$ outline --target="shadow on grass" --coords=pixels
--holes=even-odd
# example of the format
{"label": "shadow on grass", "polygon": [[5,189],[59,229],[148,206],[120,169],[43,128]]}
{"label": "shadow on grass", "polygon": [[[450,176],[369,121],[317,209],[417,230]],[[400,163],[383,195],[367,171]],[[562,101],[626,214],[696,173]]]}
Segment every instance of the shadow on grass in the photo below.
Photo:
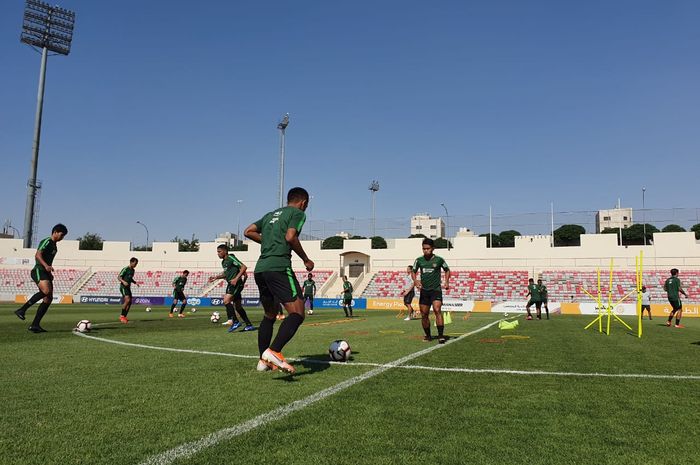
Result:
{"label": "shadow on grass", "polygon": [[[301,360],[294,363],[299,370],[299,365],[306,369],[303,371],[299,371],[294,375],[290,375],[282,376],[276,379],[288,382],[294,382],[299,378],[303,376],[312,375],[326,370],[330,368],[332,364],[327,353],[317,354],[312,355],[310,354],[300,355]],[[353,352],[353,355],[360,353],[358,352]],[[349,359],[352,361],[353,357]]]}
{"label": "shadow on grass", "polygon": [[700,341],[695,342],[691,343],[691,345],[696,345],[700,346]]}

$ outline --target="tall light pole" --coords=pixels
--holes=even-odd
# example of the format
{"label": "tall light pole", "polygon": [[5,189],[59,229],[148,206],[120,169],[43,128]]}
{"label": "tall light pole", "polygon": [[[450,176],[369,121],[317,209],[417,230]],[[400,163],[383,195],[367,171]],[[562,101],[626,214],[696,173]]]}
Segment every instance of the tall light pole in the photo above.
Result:
{"label": "tall light pole", "polygon": [[240,226],[241,206],[244,200],[238,199],[240,200],[236,200],[238,216],[237,232],[236,239],[237,242],[240,242]]}
{"label": "tall light pole", "polygon": [[371,192],[371,237],[376,236],[376,225],[375,194],[380,190],[379,182],[374,179],[370,184],[369,188],[368,188]]}
{"label": "tall light pole", "polygon": [[643,222],[643,231],[644,245],[647,245],[646,231],[645,210],[645,192],[646,188],[642,186],[642,202],[643,208],[642,206]]}
{"label": "tall light pole", "polygon": [[445,211],[446,216],[445,227],[445,234],[447,242],[447,247],[449,251],[450,249],[449,232],[449,227],[448,223],[449,219],[449,215],[448,210],[445,204],[441,202],[441,205]]}
{"label": "tall light pole", "polygon": [[48,53],[68,55],[70,51],[75,19],[75,13],[71,11],[35,0],[27,0],[24,13],[21,41],[33,47],[41,48],[42,52],[36,110],[31,163],[25,212],[24,233],[24,248],[31,248],[33,239],[35,225],[35,207],[38,190],[41,186],[37,179],[38,162],[46,71]]}
{"label": "tall light pole", "polygon": [[284,205],[284,179],[285,157],[285,137],[286,129],[289,123],[289,114],[288,112],[278,124],[276,128],[280,130],[280,156],[279,179],[279,190],[278,194],[279,202],[279,208],[282,208]]}
{"label": "tall light pole", "polygon": [[148,249],[149,243],[149,233],[148,229],[146,225],[139,221],[135,222],[138,224],[139,224],[144,227],[144,228],[146,232],[146,249]]}

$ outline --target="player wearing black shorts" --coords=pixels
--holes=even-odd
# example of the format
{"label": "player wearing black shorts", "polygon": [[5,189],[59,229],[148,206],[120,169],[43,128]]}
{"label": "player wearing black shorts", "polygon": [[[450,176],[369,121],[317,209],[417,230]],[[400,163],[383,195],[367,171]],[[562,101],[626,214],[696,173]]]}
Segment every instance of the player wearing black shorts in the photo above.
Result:
{"label": "player wearing black shorts", "polygon": [[305,305],[308,303],[308,308],[309,308],[307,312],[309,315],[313,314],[314,306],[314,299],[316,292],[316,286],[312,273],[308,273],[307,280],[306,279],[302,285]]}
{"label": "player wearing black shorts", "polygon": [[51,236],[42,240],[39,245],[35,254],[35,265],[30,274],[33,281],[37,284],[39,291],[32,296],[25,304],[14,312],[19,319],[24,320],[26,312],[32,305],[42,299],[42,302],[38,308],[33,321],[28,330],[34,333],[47,332],[40,325],[41,320],[47,312],[53,300],[53,268],[52,264],[57,251],[56,243],[62,241],[67,233],[66,225],[58,224],[52,228]]}
{"label": "player wearing black shorts", "polygon": [[127,316],[131,306],[133,298],[131,290],[131,284],[140,285],[134,280],[135,268],[138,263],[138,259],[133,256],[130,260],[129,265],[122,269],[118,276],[118,280],[120,283],[120,291],[123,301],[123,305],[121,314],[119,318],[120,322],[125,324],[128,323]]}
{"label": "player wearing black shorts", "polygon": [[671,326],[672,319],[676,314],[675,328],[684,328],[680,323],[682,316],[682,302],[680,299],[680,293],[687,298],[688,297],[687,293],[683,290],[681,281],[678,277],[679,270],[675,268],[671,270],[671,277],[667,278],[664,284],[664,289],[667,293],[668,300],[672,308],[665,326]]}
{"label": "player wearing black shorts", "polygon": [[187,303],[187,299],[184,293],[184,289],[186,285],[189,274],[189,270],[184,270],[180,276],[176,276],[172,282],[173,288],[173,302],[170,309],[169,316],[171,318],[173,318],[173,312],[179,300],[181,304],[178,316],[180,318],[185,318],[184,311]]}
{"label": "player wearing black shorts", "polygon": [[649,320],[653,319],[652,318],[651,311],[651,297],[650,293],[646,287],[647,286],[641,286],[641,296],[640,294],[641,301],[641,307],[640,311],[642,319],[643,318],[643,314],[645,310],[648,312]]}
{"label": "player wearing black shorts", "polygon": [[532,315],[530,309],[530,307],[534,304],[536,308],[537,319],[541,319],[541,308],[542,304],[538,286],[534,282],[534,278],[529,278],[526,297],[530,297],[526,305],[527,320],[532,320]]}
{"label": "player wearing black shorts", "polygon": [[353,296],[352,297],[353,288],[352,284],[348,280],[347,276],[343,275],[343,293],[342,297],[343,309],[346,317],[352,318],[353,316],[352,304]]}
{"label": "player wearing black shorts", "polygon": [[407,311],[407,315],[404,319],[405,321],[409,321],[415,317],[415,312],[412,306],[412,302],[415,297],[415,286],[411,273],[412,267],[408,265],[407,270],[407,276],[405,284],[401,292],[403,298],[403,302],[406,307]]}
{"label": "player wearing black shorts", "polygon": [[[301,296],[301,289],[291,266],[291,252],[294,251],[304,263],[306,270],[310,272],[314,267],[314,263],[306,254],[298,238],[306,219],[305,212],[309,202],[309,194],[304,188],[296,187],[288,191],[286,207],[279,208],[266,214],[260,219],[246,228],[245,236],[261,245],[261,254],[257,262],[254,276],[260,292],[260,298],[265,314],[259,327],[258,340],[260,358],[257,368],[260,372],[277,368],[291,374],[295,374],[295,368],[285,360],[281,352],[283,348],[292,338],[304,320],[304,303]],[[282,322],[274,341],[272,341],[273,332],[278,305],[276,302],[282,303],[289,316]]]}
{"label": "player wearing black shorts", "polygon": [[228,332],[232,332],[242,325],[236,316],[236,310],[245,324],[243,331],[251,331],[255,329],[242,305],[242,293],[247,277],[246,271],[247,267],[238,260],[234,254],[229,253],[228,244],[220,244],[217,248],[217,254],[221,261],[223,272],[209,278],[209,283],[219,279],[225,279],[227,284],[224,297],[223,299],[228,318],[224,325],[230,325]]}
{"label": "player wearing black shorts", "polygon": [[541,304],[544,308],[546,313],[546,319],[549,319],[548,296],[548,291],[547,286],[543,284],[541,279],[538,279],[537,284],[541,300]]}
{"label": "player wearing black shorts", "polygon": [[[445,280],[444,289],[449,290],[450,270],[443,258],[434,254],[434,240],[426,238],[422,243],[423,255],[416,259],[410,273],[416,288],[420,291],[419,306],[421,314],[421,323],[425,334],[424,341],[431,341],[429,313],[431,306],[435,315],[438,334],[438,341],[441,345],[447,341],[444,335],[444,322],[441,310],[442,302],[441,269],[445,271]],[[421,274],[420,279],[416,279],[419,270]]]}

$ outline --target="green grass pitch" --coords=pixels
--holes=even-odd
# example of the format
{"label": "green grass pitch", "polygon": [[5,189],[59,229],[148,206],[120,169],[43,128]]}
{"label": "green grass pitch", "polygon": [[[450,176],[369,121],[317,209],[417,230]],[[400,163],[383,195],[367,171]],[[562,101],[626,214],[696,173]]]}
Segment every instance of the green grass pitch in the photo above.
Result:
{"label": "green grass pitch", "polygon": [[[614,323],[610,337],[583,328],[591,317],[555,316],[550,321],[524,321],[513,331],[500,331],[497,326],[454,340],[499,319],[496,314],[455,315],[445,331],[453,338],[448,344],[406,362],[407,367],[377,368],[438,344],[422,342],[420,322],[398,320],[393,313],[358,310],[352,322],[342,318],[342,311],[320,310],[308,318],[283,353],[297,360],[297,376],[256,372],[257,332],[227,334],[225,327],[208,322],[211,309],[201,309],[183,319],[167,319],[167,309],[158,306],[149,314],[141,306],[132,308],[129,325],[119,325],[117,306],[53,305],[42,324],[50,332],[36,335],[26,330],[36,308],[23,323],[12,314],[15,305],[0,305],[1,355],[0,463],[4,465],[51,464],[139,464],[176,448],[188,450],[190,444],[213,433],[242,424],[253,425],[248,432],[212,441],[192,455],[151,462],[185,464],[491,464],[700,464],[700,319],[685,318],[685,329],[666,328],[661,319],[645,320],[645,336],[639,340]],[[328,364],[327,347],[333,339],[347,339],[354,350],[350,364]],[[79,319],[90,319],[96,326],[87,339],[71,332]],[[350,380],[346,388],[307,405],[305,399]],[[273,421],[271,413],[302,399],[299,409]],[[249,313],[257,326],[262,311],[253,308]],[[645,376],[591,376],[595,373]],[[382,371],[356,383],[373,370]],[[154,348],[191,350],[185,353]],[[679,375],[670,379],[654,375]]]}

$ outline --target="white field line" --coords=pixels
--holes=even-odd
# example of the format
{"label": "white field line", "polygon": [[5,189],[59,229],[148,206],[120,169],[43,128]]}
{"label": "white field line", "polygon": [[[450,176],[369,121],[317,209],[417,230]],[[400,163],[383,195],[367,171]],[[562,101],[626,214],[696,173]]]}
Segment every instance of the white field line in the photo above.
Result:
{"label": "white field line", "polygon": [[203,437],[198,440],[187,443],[151,457],[144,461],[139,465],[163,465],[170,464],[179,459],[191,457],[207,448],[283,418],[294,412],[301,410],[319,401],[387,371],[399,365],[429,353],[474,334],[481,332],[498,323],[499,319],[491,323],[449,341],[443,345],[435,345],[403,357],[387,365],[381,366],[296,401],[255,417],[249,420],[234,426],[222,429]]}

